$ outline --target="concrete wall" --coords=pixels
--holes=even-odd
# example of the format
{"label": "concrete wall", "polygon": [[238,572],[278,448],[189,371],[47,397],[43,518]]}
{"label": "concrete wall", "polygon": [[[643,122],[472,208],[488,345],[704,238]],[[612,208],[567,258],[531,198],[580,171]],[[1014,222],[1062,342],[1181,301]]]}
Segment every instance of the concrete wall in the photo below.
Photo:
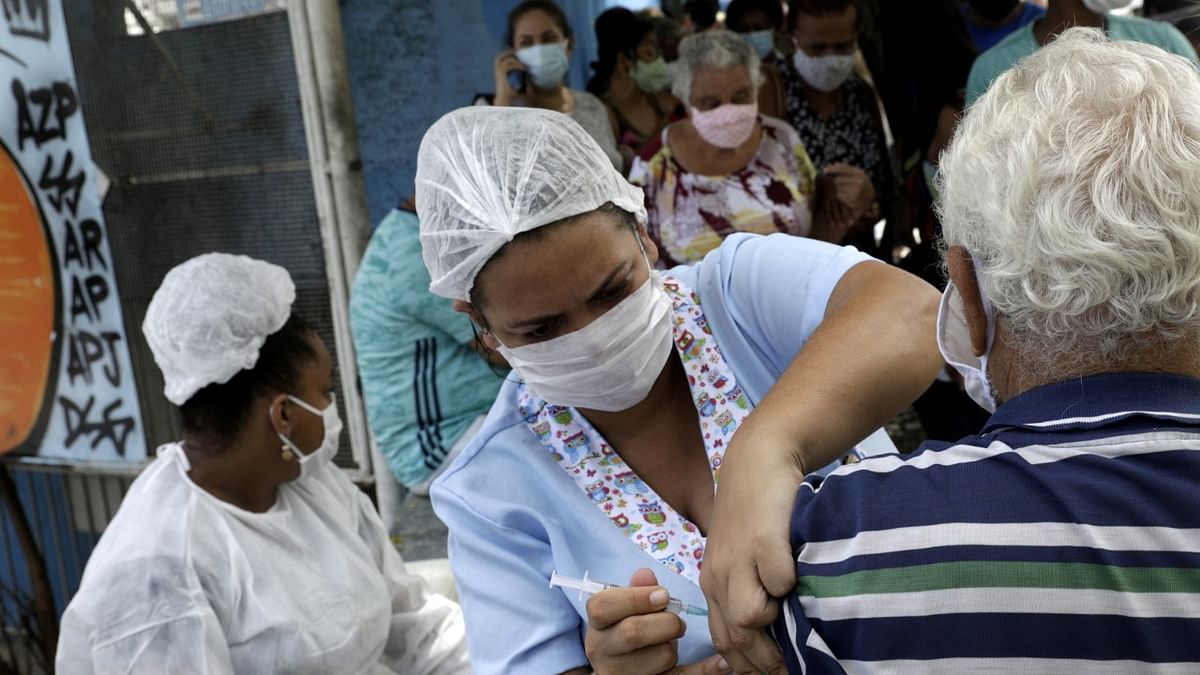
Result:
{"label": "concrete wall", "polygon": [[485,27],[481,6],[486,0],[353,0],[343,4],[343,22],[360,147],[363,156],[367,195],[372,221],[377,224],[392,206],[412,194],[416,153],[422,133],[444,112],[470,103],[473,93],[491,90],[491,60],[500,42]]}
{"label": "concrete wall", "polygon": [[[392,207],[413,193],[418,144],[426,129],[443,114],[455,108],[470,104],[475,94],[494,91],[493,61],[500,49],[508,13],[520,0],[346,0],[341,5],[358,134],[363,158],[369,209],[373,223],[378,223]],[[609,4],[604,0],[559,0],[577,34],[577,47],[567,82],[574,87],[582,87],[594,54],[593,18]]]}

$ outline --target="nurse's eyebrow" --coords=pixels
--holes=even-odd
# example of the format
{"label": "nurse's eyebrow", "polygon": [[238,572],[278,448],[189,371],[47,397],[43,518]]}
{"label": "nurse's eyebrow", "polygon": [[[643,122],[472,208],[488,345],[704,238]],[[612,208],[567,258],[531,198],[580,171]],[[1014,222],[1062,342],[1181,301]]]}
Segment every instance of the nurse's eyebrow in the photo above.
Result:
{"label": "nurse's eyebrow", "polygon": [[[604,293],[617,277],[627,270],[630,265],[630,261],[626,261],[613,270],[589,297],[589,302],[595,300]],[[509,323],[509,328],[512,329],[549,323],[563,315],[557,314],[544,315],[530,319],[512,322]]]}
{"label": "nurse's eyebrow", "polygon": [[545,315],[530,319],[509,323],[510,330],[511,329],[548,323],[562,315],[560,314],[555,314],[551,315]]}
{"label": "nurse's eyebrow", "polygon": [[589,301],[594,301],[600,298],[609,288],[615,279],[629,268],[630,262],[626,261],[613,270],[603,282],[597,286],[596,290],[589,296]]}

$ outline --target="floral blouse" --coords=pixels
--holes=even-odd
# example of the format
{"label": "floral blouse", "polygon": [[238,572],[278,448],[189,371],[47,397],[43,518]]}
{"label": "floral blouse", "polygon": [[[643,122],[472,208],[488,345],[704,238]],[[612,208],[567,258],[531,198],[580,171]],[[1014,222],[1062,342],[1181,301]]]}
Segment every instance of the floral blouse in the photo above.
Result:
{"label": "floral blouse", "polygon": [[677,162],[667,141],[669,127],[663,130],[659,146],[651,156],[635,159],[629,180],[644,190],[649,232],[664,255],[664,266],[694,262],[719,245],[723,238],[735,232],[768,234],[778,232],[807,236],[812,227],[812,211],[815,200],[816,171],[797,133],[784,122],[770,117],[759,117],[763,131],[758,152],[745,167],[731,175],[709,176],[688,172]]}

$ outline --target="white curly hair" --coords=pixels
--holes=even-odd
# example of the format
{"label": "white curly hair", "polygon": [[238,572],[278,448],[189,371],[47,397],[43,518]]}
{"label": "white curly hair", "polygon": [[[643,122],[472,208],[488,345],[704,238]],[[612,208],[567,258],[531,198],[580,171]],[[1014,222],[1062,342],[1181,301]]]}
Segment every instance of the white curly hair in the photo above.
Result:
{"label": "white curly hair", "polygon": [[945,246],[963,246],[976,258],[978,279],[1025,355],[1040,354],[1046,364],[1100,365],[1118,363],[1143,348],[1200,339],[1200,76],[1191,62],[1147,44],[1109,41],[1099,29],[1073,28],[999,78],[966,114],[940,164],[940,209]]}
{"label": "white curly hair", "polygon": [[746,67],[756,94],[763,81],[760,58],[741,35],[725,30],[718,29],[693,34],[683,39],[679,47],[679,57],[675,64],[675,72],[672,83],[672,94],[686,105],[691,105],[691,90],[695,77],[707,69],[726,69],[738,67]]}

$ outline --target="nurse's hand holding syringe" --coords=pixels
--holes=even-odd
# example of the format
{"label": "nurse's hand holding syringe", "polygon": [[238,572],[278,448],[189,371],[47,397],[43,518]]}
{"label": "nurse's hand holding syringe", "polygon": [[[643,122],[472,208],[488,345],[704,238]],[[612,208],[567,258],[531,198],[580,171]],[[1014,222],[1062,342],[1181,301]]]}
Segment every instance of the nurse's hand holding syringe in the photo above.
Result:
{"label": "nurse's hand holding syringe", "polygon": [[563,587],[569,595],[573,591],[593,595],[587,601],[588,630],[585,639],[585,649],[592,671],[599,675],[610,673],[696,675],[715,675],[726,672],[719,654],[695,664],[679,666],[675,641],[684,636],[687,626],[677,613],[704,613],[703,609],[690,606],[670,597],[666,589],[658,585],[653,571],[641,569],[633,574],[628,587],[613,586],[588,579],[578,579],[554,575],[552,584]]}
{"label": "nurse's hand holding syringe", "polygon": [[[550,586],[577,591],[579,599],[592,596],[604,590],[620,588],[620,586],[597,581],[589,578],[589,573],[586,571],[582,579],[560,575],[557,571],[553,571],[550,580]],[[690,605],[676,598],[669,598],[665,610],[678,615],[686,614],[698,616],[708,616],[708,611],[703,608]]]}

